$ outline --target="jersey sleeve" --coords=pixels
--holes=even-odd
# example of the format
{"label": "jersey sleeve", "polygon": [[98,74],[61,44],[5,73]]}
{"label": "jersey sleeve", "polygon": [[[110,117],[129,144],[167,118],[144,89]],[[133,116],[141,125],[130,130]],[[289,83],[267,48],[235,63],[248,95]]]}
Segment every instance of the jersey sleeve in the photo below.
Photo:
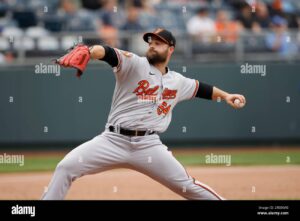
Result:
{"label": "jersey sleeve", "polygon": [[118,58],[118,61],[117,66],[113,68],[113,70],[116,76],[119,80],[127,78],[130,74],[133,74],[137,72],[138,67],[140,63],[140,57],[133,53],[114,48]]}
{"label": "jersey sleeve", "polygon": [[199,81],[194,79],[189,78],[182,76],[181,75],[180,84],[180,89],[179,98],[179,102],[181,101],[188,100],[195,97],[196,94],[198,90],[199,86]]}

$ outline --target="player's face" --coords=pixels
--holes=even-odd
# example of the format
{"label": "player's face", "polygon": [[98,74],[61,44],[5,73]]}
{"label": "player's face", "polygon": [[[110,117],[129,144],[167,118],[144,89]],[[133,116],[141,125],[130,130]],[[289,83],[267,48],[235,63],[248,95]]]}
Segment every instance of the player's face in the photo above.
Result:
{"label": "player's face", "polygon": [[170,46],[164,42],[157,38],[153,37],[149,43],[149,48],[146,54],[146,56],[150,64],[154,65],[158,63],[165,63],[167,60],[170,54]]}

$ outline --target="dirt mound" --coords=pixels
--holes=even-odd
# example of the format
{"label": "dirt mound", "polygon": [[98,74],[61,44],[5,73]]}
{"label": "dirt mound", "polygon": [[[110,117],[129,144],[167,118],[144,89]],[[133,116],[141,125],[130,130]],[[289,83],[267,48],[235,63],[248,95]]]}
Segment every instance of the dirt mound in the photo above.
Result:
{"label": "dirt mound", "polygon": [[[228,199],[300,199],[300,166],[271,166],[227,167],[188,167],[187,170],[195,178],[211,187],[222,196]],[[118,169],[104,172],[100,174],[86,176],[81,178],[74,182],[68,194],[66,199],[110,199],[114,200],[119,199],[180,199],[184,199],[162,185],[142,174],[131,170],[123,169]],[[39,199],[44,189],[48,184],[53,173],[47,172],[42,173],[26,173],[0,174],[0,199],[16,199],[20,200],[25,199]]]}

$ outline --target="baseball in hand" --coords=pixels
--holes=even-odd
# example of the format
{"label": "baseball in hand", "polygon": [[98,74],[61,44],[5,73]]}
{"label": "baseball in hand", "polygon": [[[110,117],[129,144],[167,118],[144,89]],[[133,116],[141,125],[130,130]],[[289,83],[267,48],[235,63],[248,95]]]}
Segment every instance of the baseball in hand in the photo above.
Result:
{"label": "baseball in hand", "polygon": [[244,107],[245,103],[241,102],[239,99],[235,99],[234,101],[234,105],[238,108],[240,108]]}

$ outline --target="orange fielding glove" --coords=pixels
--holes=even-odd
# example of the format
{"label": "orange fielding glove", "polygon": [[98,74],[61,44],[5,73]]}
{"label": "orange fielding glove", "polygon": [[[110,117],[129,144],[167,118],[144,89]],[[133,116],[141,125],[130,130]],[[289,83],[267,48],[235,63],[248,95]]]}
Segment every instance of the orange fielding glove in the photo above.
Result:
{"label": "orange fielding glove", "polygon": [[76,76],[79,77],[82,75],[90,59],[90,52],[88,46],[81,44],[74,46],[68,53],[60,58],[55,60],[56,63],[64,67],[69,67],[77,69],[77,71]]}

